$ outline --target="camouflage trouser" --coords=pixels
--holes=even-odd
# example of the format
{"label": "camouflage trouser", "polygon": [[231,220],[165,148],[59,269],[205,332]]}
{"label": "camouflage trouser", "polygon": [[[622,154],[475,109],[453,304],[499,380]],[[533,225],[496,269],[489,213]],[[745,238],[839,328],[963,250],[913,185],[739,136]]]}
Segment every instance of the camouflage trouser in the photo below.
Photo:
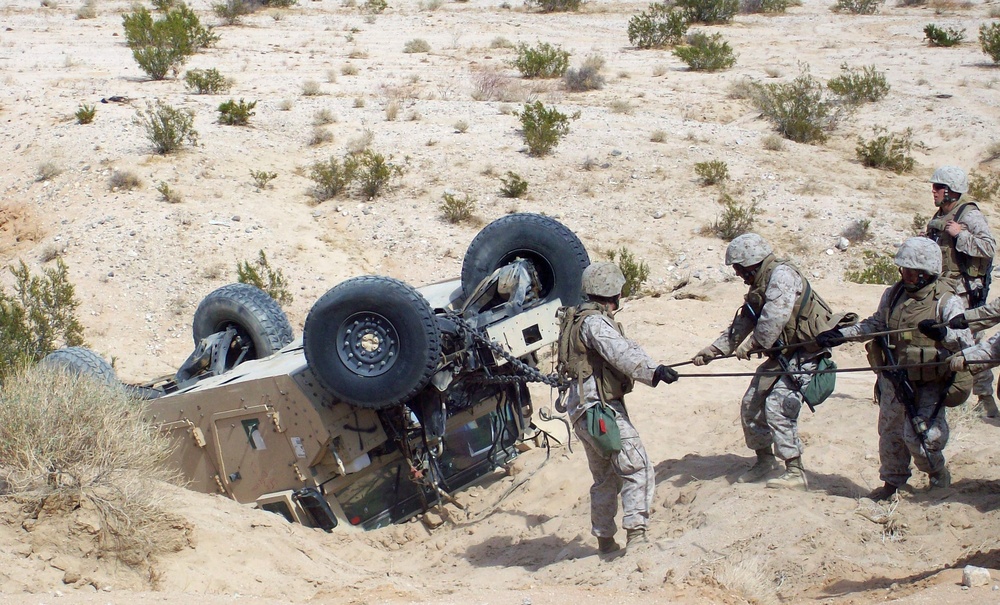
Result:
{"label": "camouflage trouser", "polygon": [[[980,397],[989,395],[993,396],[993,385],[994,375],[991,369],[986,366],[981,366],[977,367],[973,364],[972,369],[977,370],[984,368],[973,375],[974,382],[973,385],[973,394]],[[986,336],[983,332],[974,332],[975,342],[978,344],[982,342]]]}
{"label": "camouflage trouser", "polygon": [[590,489],[592,534],[598,537],[613,537],[617,530],[615,519],[618,508],[618,497],[620,492],[624,514],[622,524],[624,529],[645,528],[653,501],[655,482],[654,471],[636,430],[629,420],[622,404],[612,400],[607,404],[616,411],[623,449],[615,455],[602,453],[594,444],[587,430],[586,415],[582,415],[574,424],[575,431],[585,450],[594,483]]}
{"label": "camouflage trouser", "polygon": [[[764,449],[774,445],[775,456],[783,460],[799,457],[803,451],[803,445],[798,434],[798,418],[803,402],[802,396],[794,381],[800,382],[803,389],[813,377],[808,374],[798,374],[793,376],[787,375],[776,378],[769,376],[754,376],[742,399],[741,410],[741,419],[747,446],[754,450]],[[789,361],[790,369],[816,370],[817,361],[800,361],[794,355]],[[769,360],[758,367],[758,371],[781,371],[781,367],[776,360]]]}
{"label": "camouflage trouser", "polygon": [[[934,421],[929,423],[926,439],[926,454],[901,401],[896,397],[895,390],[888,380],[880,376],[877,383],[880,409],[878,422],[880,469],[880,478],[883,482],[899,487],[905,484],[911,475],[910,466],[911,458],[919,470],[929,473],[942,469],[946,463],[943,452],[949,437],[949,429],[946,418],[946,407],[941,407]],[[932,415],[944,386],[930,385],[915,388],[918,415],[926,419]]]}

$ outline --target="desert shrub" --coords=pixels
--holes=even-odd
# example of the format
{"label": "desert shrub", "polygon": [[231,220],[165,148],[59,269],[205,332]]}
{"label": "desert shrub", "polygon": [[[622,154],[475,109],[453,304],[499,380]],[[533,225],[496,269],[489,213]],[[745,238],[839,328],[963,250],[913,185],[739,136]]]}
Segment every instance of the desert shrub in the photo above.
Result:
{"label": "desert shrub", "polygon": [[252,262],[245,260],[237,264],[237,278],[238,282],[252,285],[264,291],[281,305],[287,305],[293,303],[293,296],[288,289],[288,284],[281,269],[273,269],[266,256],[265,252],[261,249],[256,260]]}
{"label": "desert shrub", "polygon": [[988,24],[981,24],[979,31],[979,39],[982,51],[990,57],[994,63],[1000,64],[1000,22]]}
{"label": "desert shrub", "polygon": [[492,68],[488,67],[476,73],[473,83],[472,99],[479,101],[512,101],[523,97],[519,87],[516,83],[515,79]]}
{"label": "desert shrub", "polygon": [[462,197],[450,192],[445,192],[442,197],[441,208],[442,214],[448,222],[455,224],[469,220],[473,217],[476,203],[476,200],[467,193]]}
{"label": "desert shrub", "polygon": [[187,88],[197,94],[216,94],[228,91],[232,86],[232,80],[223,76],[217,69],[213,68],[203,70],[199,69],[188,70],[185,74],[184,78]]}
{"label": "desert shrub", "polygon": [[762,139],[762,145],[765,150],[772,151],[780,151],[784,149],[784,143],[781,137],[773,134],[769,134]]}
{"label": "desert shrub", "polygon": [[672,46],[678,43],[688,30],[689,25],[683,13],[667,3],[654,3],[649,5],[647,10],[634,16],[629,20],[627,28],[628,38],[630,43],[641,49],[660,48]]}
{"label": "desert shrub", "polygon": [[321,85],[318,81],[312,80],[307,80],[302,83],[301,92],[302,96],[318,96],[323,94]]}
{"label": "desert shrub", "polygon": [[832,116],[832,109],[829,101],[824,98],[824,86],[805,71],[789,83],[772,83],[755,86],[752,102],[765,118],[771,121],[779,134],[793,141],[808,143],[825,141],[826,137],[825,129],[829,126]]}
{"label": "desert shrub", "polygon": [[502,49],[515,48],[515,44],[508,39],[501,36],[497,36],[492,39],[490,43],[490,49]]}
{"label": "desert shrub", "polygon": [[320,126],[316,126],[312,129],[308,144],[310,146],[317,146],[332,141],[334,137],[333,133],[329,130]]}
{"label": "desert shrub", "polygon": [[926,228],[929,218],[922,216],[918,213],[914,213],[910,227],[911,231],[914,236],[920,236],[925,234]]}
{"label": "desert shrub", "polygon": [[877,13],[886,0],[837,0],[833,10],[840,12],[849,12],[855,14],[860,14],[869,15]]}
{"label": "desert shrub", "polygon": [[[55,268],[44,269],[42,275],[33,275],[22,260],[17,267],[7,267],[14,278],[13,295],[0,288],[0,384],[5,383],[7,375],[22,364],[38,362],[47,354],[62,346],[79,346],[84,344],[83,328],[76,316],[79,303],[75,295],[75,289],[68,276],[68,268],[60,257]],[[11,461],[0,456],[0,460]]]}
{"label": "desert shrub", "polygon": [[644,261],[637,261],[633,252],[623,246],[619,249],[606,252],[609,261],[616,262],[624,275],[626,280],[622,288],[622,296],[627,297],[632,296],[639,293],[643,284],[647,281],[650,273],[650,266]]}
{"label": "desert shrub", "polygon": [[558,145],[560,139],[569,132],[568,117],[560,112],[555,108],[546,108],[541,101],[524,104],[522,111],[518,115],[522,128],[522,134],[531,154],[535,156],[543,156],[547,154]]}
{"label": "desert shrub", "polygon": [[506,175],[500,177],[501,183],[500,194],[506,198],[521,198],[527,191],[529,183],[517,174],[511,171],[507,171]]}
{"label": "desert shrub", "polygon": [[359,69],[356,65],[349,63],[345,63],[341,68],[341,74],[347,76],[358,75]]}
{"label": "desert shrub", "polygon": [[358,8],[363,12],[372,15],[381,14],[388,8],[388,4],[386,0],[367,0]]}
{"label": "desert shrub", "polygon": [[365,128],[359,136],[348,141],[346,149],[349,155],[359,155],[370,147],[374,139],[374,131]]}
{"label": "desert shrub", "polygon": [[882,99],[888,94],[890,87],[884,74],[879,72],[874,65],[865,66],[860,69],[852,69],[845,63],[840,66],[842,74],[828,81],[827,86],[832,92],[838,95],[847,103],[855,105],[867,102],[875,102]]}
{"label": "desert shrub", "polygon": [[756,199],[749,204],[740,203],[725,193],[721,199],[724,205],[722,213],[712,224],[710,230],[717,236],[726,241],[730,241],[738,236],[751,231],[757,216],[760,212]]}
{"label": "desert shrub", "polygon": [[457,133],[463,134],[468,131],[469,125],[466,120],[457,120],[453,125],[453,127]]}
{"label": "desert shrub", "polygon": [[674,5],[682,11],[688,24],[698,22],[708,24],[728,23],[739,10],[739,0],[675,0]]}
{"label": "desert shrub", "polygon": [[864,284],[883,284],[888,285],[893,284],[899,280],[899,273],[892,254],[882,254],[869,250],[864,250],[862,268],[845,271],[845,279],[850,282]]}
{"label": "desert shrub", "polygon": [[162,18],[154,20],[152,14],[145,7],[137,6],[132,13],[123,15],[123,24],[127,44],[140,68],[154,80],[163,80],[168,72],[178,70],[188,57],[196,53],[198,49],[209,46],[218,40],[218,36],[202,26],[199,19],[192,9],[182,3],[165,11]]}
{"label": "desert shrub", "polygon": [[161,12],[164,12],[176,6],[181,0],[151,0],[151,3],[154,9]]}
{"label": "desert shrub", "polygon": [[218,108],[219,117],[218,122],[222,124],[244,126],[248,124],[250,117],[255,115],[254,109],[257,101],[245,102],[242,98],[238,101],[230,99],[220,104]]}
{"label": "desert shrub", "polygon": [[180,203],[182,200],[180,193],[172,189],[165,181],[160,181],[155,188],[161,195],[161,200],[168,203],[175,204]]}
{"label": "desert shrub", "polygon": [[417,38],[418,39],[412,39],[404,43],[403,52],[406,53],[426,53],[430,52],[431,48],[430,44],[425,40]]}
{"label": "desert shrub", "polygon": [[76,14],[76,18],[80,20],[92,19],[96,18],[97,14],[95,4],[95,0],[86,0],[77,11]]}
{"label": "desert shrub", "polygon": [[532,7],[537,7],[542,13],[561,12],[567,12],[578,11],[585,0],[525,0],[525,5]]}
{"label": "desert shrub", "polygon": [[568,69],[563,76],[563,81],[566,88],[571,91],[576,92],[599,89],[603,88],[605,81],[604,76],[600,73],[604,65],[604,59],[599,55],[592,55],[587,58],[579,69]]}
{"label": "desert shrub", "polygon": [[131,190],[142,186],[142,180],[138,175],[131,171],[125,170],[114,170],[109,178],[108,187],[111,190]]}
{"label": "desert shrub", "polygon": [[872,236],[870,229],[871,223],[870,219],[855,219],[842,230],[841,236],[853,243],[869,240]]}
{"label": "desert shrub", "polygon": [[225,0],[224,2],[212,4],[212,9],[215,15],[224,21],[227,25],[236,25],[241,23],[243,17],[253,13],[257,7],[253,1],[241,0]]}
{"label": "desert shrub", "polygon": [[735,63],[737,58],[729,44],[722,39],[722,35],[718,33],[710,35],[700,32],[695,32],[687,35],[686,44],[675,48],[672,53],[683,61],[694,71],[716,71],[732,67]]}
{"label": "desert shrub", "polygon": [[923,30],[929,45],[937,47],[949,47],[957,45],[962,42],[965,36],[965,29],[960,30],[953,28],[942,29],[933,24],[927,24]]}
{"label": "desert shrub", "polygon": [[787,10],[788,6],[792,5],[794,0],[740,0],[740,12],[746,14],[769,13],[783,13]]}
{"label": "desert shrub", "polygon": [[74,114],[79,124],[89,124],[93,122],[96,114],[96,107],[93,105],[81,104]]}
{"label": "desert shrub", "polygon": [[270,182],[277,178],[277,173],[263,170],[250,170],[251,177],[256,187],[263,189],[269,187]]}
{"label": "desert shrub", "polygon": [[908,129],[901,134],[889,133],[879,134],[876,130],[876,136],[869,141],[865,141],[859,137],[856,152],[857,157],[864,166],[888,170],[900,174],[908,172],[913,169],[914,159],[909,155],[912,147],[912,131]]}
{"label": "desert shrub", "polygon": [[1000,173],[992,172],[981,174],[974,171],[969,174],[969,187],[968,196],[978,201],[989,203],[995,201],[1000,201]]}
{"label": "desert shrub", "polygon": [[667,137],[667,132],[661,129],[657,129],[652,132],[650,136],[650,141],[656,143],[662,143],[666,141]]}
{"label": "desert shrub", "polygon": [[348,156],[343,161],[331,156],[329,160],[322,162],[316,162],[309,168],[309,177],[315,184],[312,194],[317,201],[322,201],[333,198],[346,190],[354,180],[357,167],[357,161],[354,157]]}
{"label": "desert shrub", "polygon": [[50,180],[61,174],[63,171],[59,165],[52,161],[44,161],[37,167],[36,176],[36,182],[42,182]]}
{"label": "desert shrub", "polygon": [[392,155],[388,158],[370,149],[366,149],[357,157],[357,169],[355,173],[355,177],[359,184],[361,193],[365,199],[372,199],[378,197],[388,185],[392,178],[402,174],[402,168],[391,163]]}
{"label": "desert shrub", "polygon": [[719,160],[711,160],[713,161],[699,162],[694,165],[694,170],[704,186],[710,186],[729,179],[728,167],[726,162]]}
{"label": "desert shrub", "polygon": [[134,122],[144,128],[148,139],[153,145],[155,151],[159,154],[167,154],[179,149],[185,140],[192,144],[197,144],[197,131],[193,128],[194,116],[193,111],[176,109],[158,100],[153,104],[148,102],[145,111],[138,111]]}
{"label": "desert shrub", "polygon": [[518,57],[511,62],[512,66],[518,69],[524,78],[553,78],[562,76],[567,71],[570,53],[548,43],[540,42],[533,48],[524,43],[518,44]]}

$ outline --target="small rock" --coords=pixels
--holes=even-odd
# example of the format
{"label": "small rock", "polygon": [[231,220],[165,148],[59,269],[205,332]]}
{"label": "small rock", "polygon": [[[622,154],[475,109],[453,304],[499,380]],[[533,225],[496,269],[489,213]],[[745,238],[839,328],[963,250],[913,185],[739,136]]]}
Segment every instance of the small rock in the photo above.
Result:
{"label": "small rock", "polygon": [[828,249],[824,252],[828,255],[832,255],[835,253],[834,249],[830,248],[831,249]]}
{"label": "small rock", "polygon": [[443,517],[435,511],[432,510],[425,513],[421,519],[424,525],[429,529],[433,529],[438,527],[444,523]]}
{"label": "small rock", "polygon": [[234,222],[240,222],[241,220],[241,216],[239,215],[235,215],[230,219]]}
{"label": "small rock", "polygon": [[77,582],[82,578],[79,572],[75,570],[66,570],[62,580],[64,584],[73,584]]}
{"label": "small rock", "polygon": [[850,246],[850,241],[844,237],[840,237],[836,245],[836,248],[842,251],[846,250]]}
{"label": "small rock", "polygon": [[619,150],[615,149],[611,151],[611,154],[614,158],[615,157],[622,155],[622,152]]}
{"label": "small rock", "polygon": [[984,568],[970,565],[966,565],[963,570],[962,586],[972,587],[989,585],[991,582],[990,570]]}
{"label": "small rock", "polygon": [[663,218],[664,214],[664,213],[660,211],[656,211],[653,215],[654,220],[655,219],[659,219]]}

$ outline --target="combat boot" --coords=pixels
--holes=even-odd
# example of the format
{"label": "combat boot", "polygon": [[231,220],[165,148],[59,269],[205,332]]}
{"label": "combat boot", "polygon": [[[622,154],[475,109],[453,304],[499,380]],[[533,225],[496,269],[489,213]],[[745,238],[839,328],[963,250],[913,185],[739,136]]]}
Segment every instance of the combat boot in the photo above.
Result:
{"label": "combat boot", "polygon": [[601,554],[611,554],[621,549],[620,545],[615,541],[614,537],[598,537],[598,549]]}
{"label": "combat boot", "polygon": [[761,449],[755,450],[757,457],[755,464],[737,479],[737,483],[753,483],[761,480],[772,472],[780,468],[777,460],[770,447]]}
{"label": "combat boot", "polygon": [[937,471],[929,474],[930,489],[939,488],[948,488],[951,484],[951,474],[946,466]]}
{"label": "combat boot", "polygon": [[648,544],[648,540],[645,528],[635,528],[627,530],[626,548],[635,547],[641,544]]}
{"label": "combat boot", "polygon": [[1000,411],[992,394],[985,395],[980,395],[978,402],[980,407],[984,410],[986,417],[993,418],[1000,416]]}
{"label": "combat boot", "polygon": [[867,497],[872,500],[878,502],[888,500],[892,498],[896,495],[898,488],[895,486],[885,482],[884,485],[871,491]]}
{"label": "combat boot", "polygon": [[786,469],[785,473],[778,477],[767,482],[766,487],[776,489],[790,489],[804,491],[808,490],[808,483],[802,465],[800,456],[786,461]]}

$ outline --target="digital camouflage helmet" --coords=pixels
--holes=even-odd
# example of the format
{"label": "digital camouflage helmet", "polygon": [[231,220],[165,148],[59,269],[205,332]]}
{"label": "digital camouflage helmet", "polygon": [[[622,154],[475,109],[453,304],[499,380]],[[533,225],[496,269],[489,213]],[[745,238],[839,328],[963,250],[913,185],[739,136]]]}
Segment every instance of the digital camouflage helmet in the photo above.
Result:
{"label": "digital camouflage helmet", "polygon": [[911,237],[904,241],[898,250],[894,258],[894,263],[899,267],[922,271],[928,275],[939,276],[942,271],[942,259],[940,247],[933,241],[924,237]]}
{"label": "digital camouflage helmet", "polygon": [[618,266],[611,262],[595,262],[584,269],[582,276],[582,288],[585,294],[605,298],[619,296],[626,281],[624,274]]}
{"label": "digital camouflage helmet", "polygon": [[724,261],[727,266],[738,265],[745,267],[750,267],[761,263],[765,258],[773,253],[771,246],[760,236],[754,233],[747,233],[737,237],[731,241],[727,248]]}
{"label": "digital camouflage helmet", "polygon": [[946,185],[953,193],[964,194],[968,192],[969,185],[966,173],[960,168],[953,166],[943,166],[935,170],[930,180],[930,183]]}

